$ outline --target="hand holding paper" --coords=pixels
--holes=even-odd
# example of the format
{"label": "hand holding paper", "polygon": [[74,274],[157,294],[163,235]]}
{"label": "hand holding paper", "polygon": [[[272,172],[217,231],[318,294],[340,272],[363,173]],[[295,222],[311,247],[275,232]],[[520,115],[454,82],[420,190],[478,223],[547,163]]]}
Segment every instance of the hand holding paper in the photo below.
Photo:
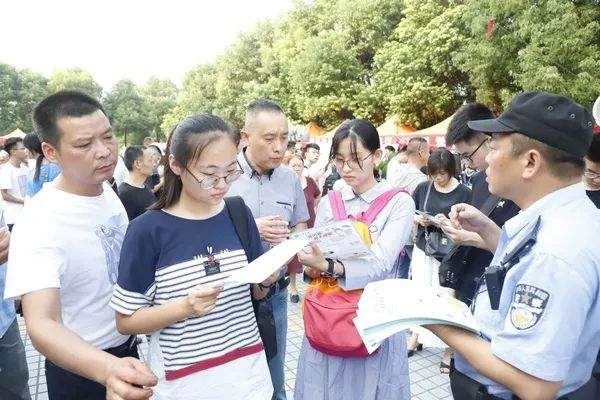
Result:
{"label": "hand holding paper", "polygon": [[248,283],[256,284],[264,282],[267,278],[288,262],[288,261],[302,249],[309,244],[309,240],[300,240],[290,239],[274,247],[250,263],[244,268],[234,271],[229,277],[225,278],[224,282]]}

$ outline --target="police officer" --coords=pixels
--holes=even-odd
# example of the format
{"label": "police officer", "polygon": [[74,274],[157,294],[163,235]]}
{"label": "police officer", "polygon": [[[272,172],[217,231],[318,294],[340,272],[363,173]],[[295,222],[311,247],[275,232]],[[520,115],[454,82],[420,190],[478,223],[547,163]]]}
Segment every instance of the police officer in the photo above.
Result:
{"label": "police officer", "polygon": [[481,335],[477,336],[455,327],[430,324],[429,329],[457,351],[451,373],[451,386],[455,399],[599,399],[594,380],[590,379],[595,357],[600,346],[600,245],[600,214],[588,198],[581,182],[585,156],[592,138],[592,116],[585,108],[566,97],[544,92],[525,92],[514,98],[509,108],[496,119],[472,121],[468,124],[471,129],[490,134],[487,175],[490,192],[515,202],[523,211],[505,223],[502,229],[474,207],[462,203],[453,207],[451,219],[455,227],[478,233],[483,246],[495,251],[491,265],[486,271],[472,305],[473,313],[480,326]]}

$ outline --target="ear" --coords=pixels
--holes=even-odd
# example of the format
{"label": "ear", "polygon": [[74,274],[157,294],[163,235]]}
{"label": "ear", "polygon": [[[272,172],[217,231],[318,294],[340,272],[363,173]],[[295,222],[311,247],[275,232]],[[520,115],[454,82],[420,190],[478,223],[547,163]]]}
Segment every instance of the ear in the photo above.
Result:
{"label": "ear", "polygon": [[57,164],[59,160],[59,155],[58,151],[55,147],[50,144],[46,142],[42,142],[42,149],[44,157],[51,162]]}
{"label": "ear", "polygon": [[241,142],[247,145],[249,142],[250,132],[249,134],[245,129],[245,128],[240,131],[241,137]]}
{"label": "ear", "polygon": [[381,161],[381,160],[383,153],[381,149],[377,149],[373,154],[373,161],[375,165],[379,164]]}
{"label": "ear", "polygon": [[141,165],[143,161],[143,159],[139,159],[135,160],[133,165],[134,169],[138,169],[137,170],[141,169]]}
{"label": "ear", "polygon": [[542,167],[543,159],[540,153],[536,149],[532,149],[527,151],[519,158],[523,168],[522,171],[522,178],[526,180],[530,180],[537,175]]}
{"label": "ear", "polygon": [[169,164],[169,168],[172,170],[175,175],[180,176],[182,175],[183,169],[176,161],[173,154],[170,154],[168,160]]}

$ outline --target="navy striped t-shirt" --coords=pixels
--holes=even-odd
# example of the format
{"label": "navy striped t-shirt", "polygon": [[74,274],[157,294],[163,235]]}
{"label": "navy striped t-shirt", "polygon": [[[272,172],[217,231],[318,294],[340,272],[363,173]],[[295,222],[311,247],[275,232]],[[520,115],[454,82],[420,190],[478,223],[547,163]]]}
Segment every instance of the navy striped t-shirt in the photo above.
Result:
{"label": "navy striped t-shirt", "polygon": [[[263,252],[258,231],[249,209],[247,208],[250,243],[249,255],[245,254],[227,210],[225,207],[219,214],[204,220],[192,220],[177,217],[160,210],[148,211],[130,223],[123,244],[119,267],[119,276],[110,305],[119,313],[129,316],[140,308],[163,304],[186,296],[191,289],[200,284],[217,285],[233,271],[244,267]],[[247,355],[261,352],[263,348],[258,331],[251,301],[250,285],[246,284],[227,284],[217,298],[216,307],[209,313],[200,317],[192,317],[176,323],[161,330],[158,338],[166,379],[171,380],[223,364]]]}

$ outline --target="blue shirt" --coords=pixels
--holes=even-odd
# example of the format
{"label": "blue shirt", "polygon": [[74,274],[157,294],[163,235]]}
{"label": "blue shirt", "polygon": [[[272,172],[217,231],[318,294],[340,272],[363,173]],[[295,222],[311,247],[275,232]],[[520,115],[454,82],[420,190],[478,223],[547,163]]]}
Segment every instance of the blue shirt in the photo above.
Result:
{"label": "blue shirt", "polygon": [[[491,265],[496,265],[532,231],[539,217],[541,221],[535,245],[507,272],[498,310],[492,310],[485,284],[481,285],[472,306],[476,318],[480,325],[483,338],[491,342],[491,349],[494,355],[522,371],[543,380],[564,382],[556,397],[575,391],[589,380],[600,343],[600,302],[598,298],[600,277],[600,212],[588,198],[582,184],[576,184],[556,191],[537,201],[505,224]],[[455,364],[457,369],[488,387],[489,393],[508,400],[511,395],[510,390],[480,375],[463,357],[456,353]]]}
{"label": "blue shirt", "polygon": [[[6,271],[7,267],[5,262],[4,264],[0,265],[0,338],[5,334],[7,330],[13,322],[16,316],[14,304],[14,300],[12,299],[5,300],[4,296],[6,277]],[[0,220],[0,228],[6,227],[6,225],[3,216]]]}
{"label": "blue shirt", "polygon": [[35,169],[30,172],[27,179],[27,197],[33,197],[40,190],[45,183],[53,181],[61,172],[60,168],[57,164],[51,163],[43,164],[40,168],[40,173],[38,179],[36,180],[33,179],[35,173]]}

